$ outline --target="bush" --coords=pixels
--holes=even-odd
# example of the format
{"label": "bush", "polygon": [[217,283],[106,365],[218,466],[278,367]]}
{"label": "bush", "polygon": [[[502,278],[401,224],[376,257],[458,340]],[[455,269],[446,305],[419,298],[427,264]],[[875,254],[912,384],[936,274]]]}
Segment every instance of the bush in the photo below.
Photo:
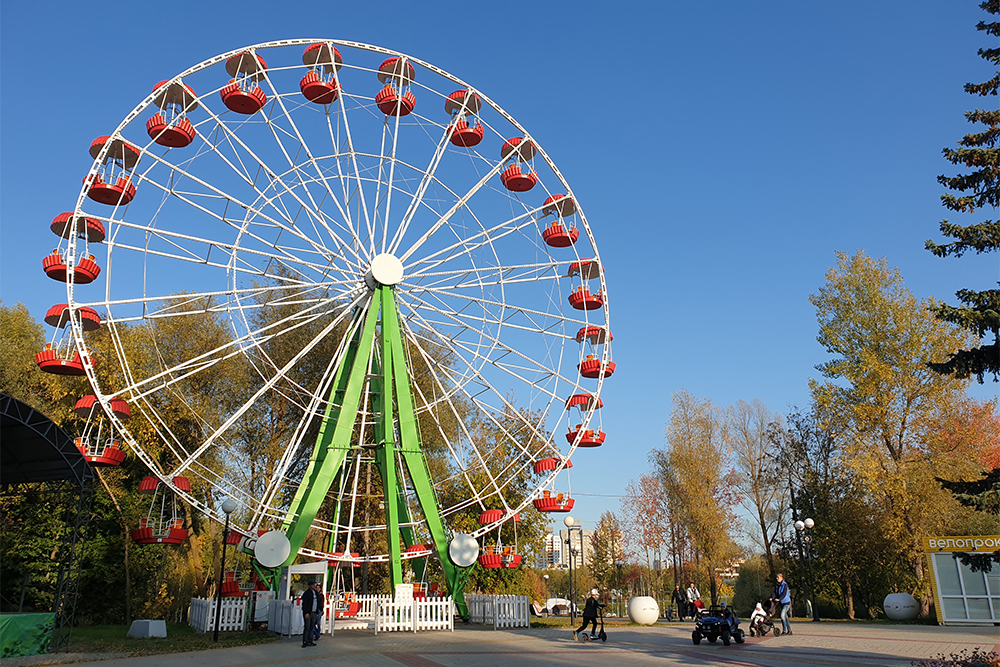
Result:
{"label": "bush", "polygon": [[966,650],[947,656],[940,654],[932,659],[910,662],[915,667],[1000,667],[1000,654],[994,651],[983,651],[976,649],[970,653]]}

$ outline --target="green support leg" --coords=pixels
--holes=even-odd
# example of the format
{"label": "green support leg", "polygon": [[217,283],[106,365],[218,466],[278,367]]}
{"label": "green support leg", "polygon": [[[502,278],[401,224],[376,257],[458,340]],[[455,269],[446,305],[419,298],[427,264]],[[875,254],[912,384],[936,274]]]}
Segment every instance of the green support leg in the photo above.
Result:
{"label": "green support leg", "polygon": [[[310,529],[313,521],[340,469],[349,450],[366,377],[368,358],[366,351],[371,350],[380,306],[381,294],[377,290],[373,295],[357,344],[352,346],[354,351],[337,370],[330,398],[309,465],[291,506],[283,526],[291,544],[291,551],[285,565],[292,564]],[[336,408],[336,399],[343,386],[341,408]],[[345,381],[343,375],[350,368]]]}
{"label": "green support leg", "polygon": [[395,384],[397,409],[399,418],[401,453],[423,514],[446,575],[449,589],[460,615],[464,618],[468,618],[468,611],[463,592],[459,584],[460,571],[451,561],[448,555],[448,540],[439,511],[437,499],[420,444],[417,422],[413,405],[405,354],[393,295],[390,288],[383,287],[383,311],[382,315],[383,339],[389,339],[394,365],[397,370],[393,376]]}
{"label": "green support leg", "polygon": [[[343,361],[336,370],[329,400],[309,464],[282,526],[291,543],[291,554],[285,565],[291,565],[332,485],[336,483],[339,474],[349,474],[342,469],[352,444],[368,368],[369,356],[377,339],[382,353],[374,356],[373,363],[381,366],[378,378],[373,380],[373,409],[379,414],[376,423],[376,461],[382,477],[392,587],[402,582],[401,538],[407,547],[415,543],[416,535],[410,526],[400,528],[401,518],[406,524],[412,521],[402,485],[402,471],[397,468],[397,452],[401,457],[446,576],[449,590],[462,617],[468,619],[468,610],[462,590],[471,568],[457,568],[448,556],[448,539],[420,441],[404,347],[392,287],[380,286],[374,292],[366,313],[362,311],[352,325],[356,330]],[[423,578],[424,559],[415,559],[413,566],[418,578]],[[397,414],[399,434],[398,445],[395,430]],[[380,337],[375,338],[381,322]]]}

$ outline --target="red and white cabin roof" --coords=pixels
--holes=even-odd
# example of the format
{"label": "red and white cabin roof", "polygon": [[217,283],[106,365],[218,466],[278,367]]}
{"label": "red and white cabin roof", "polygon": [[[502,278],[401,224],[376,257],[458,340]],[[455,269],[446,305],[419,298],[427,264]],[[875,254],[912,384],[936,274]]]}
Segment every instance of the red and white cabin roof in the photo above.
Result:
{"label": "red and white cabin roof", "polygon": [[452,114],[456,112],[476,114],[480,111],[482,104],[481,100],[477,94],[467,89],[456,91],[450,94],[446,100],[445,105],[445,109],[448,114]]}
{"label": "red and white cabin roof", "polygon": [[594,345],[604,344],[609,341],[613,340],[613,335],[609,330],[595,326],[587,326],[580,329],[577,333],[575,338],[578,343],[582,343],[585,339]]}
{"label": "red and white cabin roof", "polygon": [[561,217],[566,217],[575,213],[577,209],[574,199],[570,196],[566,194],[556,194],[547,198],[543,205],[543,214],[547,215],[556,213]]}
{"label": "red and white cabin roof", "polygon": [[104,164],[111,160],[117,160],[122,162],[123,166],[127,169],[132,169],[139,162],[140,152],[139,148],[132,144],[119,138],[113,138],[110,136],[101,136],[94,140],[91,145],[89,151],[91,156],[96,159],[105,145],[108,145],[108,150],[104,158]]}
{"label": "red and white cabin roof", "polygon": [[258,55],[245,52],[231,57],[226,62],[226,69],[230,76],[234,78],[241,74],[249,77],[254,81],[258,81],[263,78],[267,65],[263,58]]}
{"label": "red and white cabin roof", "polygon": [[588,280],[596,278],[600,275],[600,264],[594,259],[584,259],[570,264],[567,275],[571,277],[578,275],[584,280]]}
{"label": "red and white cabin roof", "polygon": [[181,106],[186,111],[194,110],[198,108],[197,96],[192,89],[181,81],[164,80],[157,83],[152,89],[156,94],[153,102],[156,106],[161,108],[168,104],[173,104]]}
{"label": "red and white cabin roof", "polygon": [[384,84],[391,80],[395,81],[400,85],[409,85],[415,78],[415,69],[409,62],[397,57],[393,57],[387,59],[381,63],[377,76],[380,82]]}
{"label": "red and white cabin roof", "polygon": [[[48,309],[44,317],[45,323],[56,328],[61,328],[66,326],[70,320],[70,312],[68,304],[57,304]],[[95,310],[85,307],[78,308],[78,310],[82,323],[83,331],[94,331],[100,328],[101,322],[99,315]]]}
{"label": "red and white cabin roof", "polygon": [[88,242],[93,243],[103,242],[106,236],[106,232],[102,223],[96,219],[79,216],[74,219],[73,212],[64,212],[54,218],[50,226],[51,231],[62,238],[68,238],[73,234],[86,233]]}
{"label": "red and white cabin roof", "polygon": [[603,407],[603,400],[590,394],[574,394],[566,401],[566,409],[579,406],[582,409],[599,409]]}
{"label": "red and white cabin roof", "polygon": [[501,159],[506,159],[514,153],[514,158],[520,161],[530,161],[537,153],[536,147],[532,141],[522,137],[514,137],[506,141],[501,148]]}
{"label": "red and white cabin roof", "polygon": [[[78,416],[84,419],[89,419],[103,412],[101,404],[95,395],[87,395],[78,400],[74,407],[74,413]],[[118,417],[124,419],[130,417],[130,409],[129,405],[125,400],[118,398],[112,398],[110,401],[110,406],[113,413]]]}
{"label": "red and white cabin roof", "polygon": [[322,66],[325,72],[329,73],[335,70],[339,71],[343,64],[343,59],[340,51],[326,43],[319,42],[309,45],[304,52],[302,58],[303,64],[309,66]]}

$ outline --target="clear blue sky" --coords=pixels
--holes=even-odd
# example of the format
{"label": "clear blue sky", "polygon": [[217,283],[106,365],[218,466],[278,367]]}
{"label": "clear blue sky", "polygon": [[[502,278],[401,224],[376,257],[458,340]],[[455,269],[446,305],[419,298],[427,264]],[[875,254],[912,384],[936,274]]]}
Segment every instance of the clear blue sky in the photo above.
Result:
{"label": "clear blue sky", "polygon": [[[606,446],[576,454],[572,488],[585,493],[619,494],[627,481],[647,468],[647,451],[660,445],[672,393],[681,388],[722,405],[757,396],[777,412],[808,402],[807,381],[826,354],[817,344],[814,311],[808,302],[838,250],[888,257],[919,297],[951,298],[958,287],[985,288],[998,278],[997,256],[939,260],[922,249],[944,215],[936,175],[951,171],[939,153],[969,129],[961,113],[980,102],[962,91],[964,82],[986,80],[992,73],[975,51],[989,43],[973,26],[987,16],[976,0],[799,2],[570,2],[556,3],[324,2],[266,3],[249,0],[243,3],[5,2],[0,7],[0,158],[0,297],[7,306],[23,301],[38,320],[56,298],[39,264],[54,242],[47,225],[56,213],[71,209],[91,161],[86,151],[93,137],[109,133],[157,82],[217,53],[266,40],[301,37],[350,39],[396,49],[440,66],[487,93],[530,130],[560,166],[588,214],[608,275],[618,372],[604,385]],[[604,508],[618,509],[615,498],[580,497],[575,514],[590,528]],[[972,389],[979,398],[996,395],[997,384]]]}

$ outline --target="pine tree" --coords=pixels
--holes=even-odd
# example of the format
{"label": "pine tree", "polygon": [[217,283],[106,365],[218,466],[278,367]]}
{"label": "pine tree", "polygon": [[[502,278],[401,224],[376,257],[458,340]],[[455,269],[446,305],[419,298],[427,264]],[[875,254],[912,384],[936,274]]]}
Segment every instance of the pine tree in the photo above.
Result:
{"label": "pine tree", "polygon": [[[972,173],[938,177],[938,182],[955,192],[942,195],[943,206],[953,211],[973,214],[979,209],[990,207],[995,211],[1000,204],[1000,109],[976,109],[965,113],[967,121],[987,125],[986,131],[967,134],[958,143],[959,148],[945,148],[942,153],[950,163],[968,168]],[[938,319],[956,324],[976,334],[983,343],[979,347],[955,352],[944,362],[928,364],[934,371],[964,379],[975,376],[981,384],[986,373],[992,373],[995,381],[1000,380],[1000,288],[980,291],[961,289],[956,294],[961,306],[942,304],[930,308]],[[941,234],[954,241],[941,244],[928,240],[925,248],[940,257],[960,257],[970,249],[978,253],[1000,250],[1000,220],[987,219],[979,223],[964,226],[952,223],[945,219],[940,225]],[[967,93],[982,96],[997,96],[1000,88],[1000,70],[985,83],[964,85]],[[1000,48],[981,48],[977,52],[982,58],[1000,67]],[[1000,37],[1000,22],[981,22],[976,26],[978,30],[994,37]],[[979,6],[992,15],[1000,15],[1000,0],[987,0]],[[993,342],[986,343],[991,333]]]}

